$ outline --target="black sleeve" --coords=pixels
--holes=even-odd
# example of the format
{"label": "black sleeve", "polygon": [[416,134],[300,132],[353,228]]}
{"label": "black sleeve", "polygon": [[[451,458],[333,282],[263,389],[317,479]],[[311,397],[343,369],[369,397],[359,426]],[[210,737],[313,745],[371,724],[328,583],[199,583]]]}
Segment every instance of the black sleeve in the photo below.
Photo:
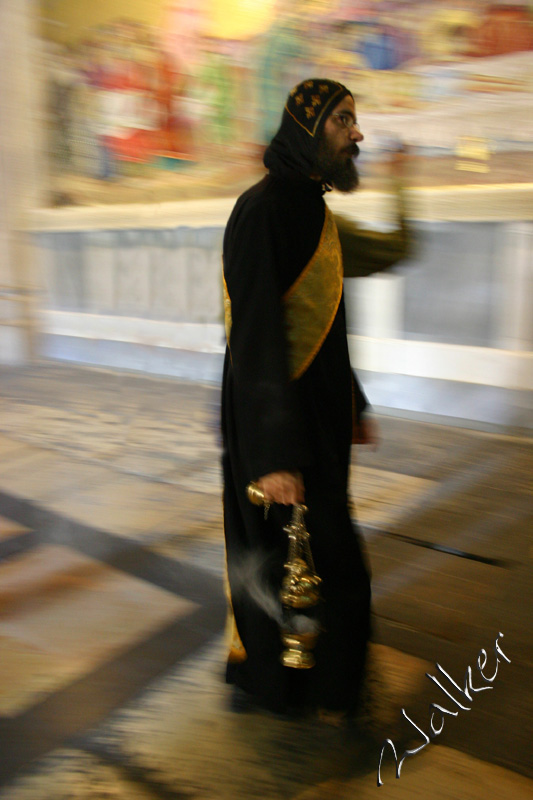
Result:
{"label": "black sleeve", "polygon": [[251,208],[244,208],[228,226],[224,250],[224,274],[231,307],[232,324],[228,343],[232,366],[233,411],[239,438],[239,450],[245,455],[251,478],[258,478],[273,471],[302,469],[311,462],[295,384],[289,380],[288,357],[278,272],[280,263],[286,258],[283,237],[276,219],[276,209],[253,203]]}
{"label": "black sleeve", "polygon": [[412,248],[412,235],[405,218],[403,193],[398,188],[397,197],[397,226],[392,232],[383,232],[362,228],[356,223],[340,215],[335,214],[335,218],[343,255],[344,277],[364,277],[389,268],[400,261],[408,257]]}

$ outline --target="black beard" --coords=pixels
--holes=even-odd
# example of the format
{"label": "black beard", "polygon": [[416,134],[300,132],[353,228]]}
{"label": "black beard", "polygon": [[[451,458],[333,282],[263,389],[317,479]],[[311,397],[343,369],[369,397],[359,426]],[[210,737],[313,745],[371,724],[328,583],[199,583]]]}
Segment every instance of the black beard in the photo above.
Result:
{"label": "black beard", "polygon": [[324,182],[329,184],[339,191],[345,193],[353,192],[359,184],[359,174],[352,158],[358,154],[359,149],[355,143],[350,150],[352,150],[353,154],[347,151],[339,153],[335,152],[325,137],[322,137],[319,144],[315,160],[314,172],[321,177]]}

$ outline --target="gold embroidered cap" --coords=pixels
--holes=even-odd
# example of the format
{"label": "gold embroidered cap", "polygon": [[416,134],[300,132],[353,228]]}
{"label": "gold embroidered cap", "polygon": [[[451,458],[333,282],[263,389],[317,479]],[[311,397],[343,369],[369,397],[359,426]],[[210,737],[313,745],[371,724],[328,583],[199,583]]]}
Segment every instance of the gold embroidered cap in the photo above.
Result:
{"label": "gold embroidered cap", "polygon": [[295,121],[313,137],[318,133],[322,123],[344,96],[352,93],[342,84],[326,79],[308,79],[295,86],[291,91],[286,102],[285,109]]}
{"label": "gold embroidered cap", "polygon": [[335,81],[319,78],[314,78],[303,81],[293,88],[288,97],[283,112],[280,126],[265,152],[263,162],[271,174],[282,174],[297,173],[308,178],[313,171],[321,134],[326,120],[341,100],[347,95],[354,96],[345,86]]}

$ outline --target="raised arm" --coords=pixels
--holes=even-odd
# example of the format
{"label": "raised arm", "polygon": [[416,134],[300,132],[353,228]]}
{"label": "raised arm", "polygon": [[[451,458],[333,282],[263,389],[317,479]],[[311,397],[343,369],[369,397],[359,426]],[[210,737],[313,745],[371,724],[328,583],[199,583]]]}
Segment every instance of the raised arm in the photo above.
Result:
{"label": "raised arm", "polygon": [[380,232],[367,229],[340,215],[335,215],[343,256],[345,277],[364,277],[389,268],[410,255],[413,243],[413,235],[406,222],[405,199],[402,187],[405,176],[407,160],[405,146],[392,153],[389,163],[390,179],[396,198],[397,226],[390,232]]}
{"label": "raised arm", "polygon": [[383,232],[366,229],[361,227],[356,223],[340,215],[335,215],[336,222],[343,255],[344,277],[364,277],[384,270],[408,257],[412,243],[412,235],[407,225],[405,216],[403,192],[399,187],[397,193],[397,209],[398,221],[397,226],[392,232]]}

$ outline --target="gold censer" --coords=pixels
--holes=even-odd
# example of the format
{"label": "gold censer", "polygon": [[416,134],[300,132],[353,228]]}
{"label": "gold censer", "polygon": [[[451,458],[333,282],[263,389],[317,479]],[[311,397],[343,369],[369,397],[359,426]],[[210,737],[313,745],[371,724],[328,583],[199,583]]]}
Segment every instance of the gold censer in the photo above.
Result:
{"label": "gold censer", "polygon": [[[293,505],[291,522],[284,529],[288,536],[289,541],[287,561],[284,566],[285,573],[279,595],[284,611],[284,621],[280,628],[281,638],[285,648],[281,655],[281,660],[284,666],[300,669],[307,669],[314,666],[315,660],[312,651],[318,638],[319,626],[318,621],[305,613],[297,613],[317,606],[321,599],[320,590],[321,579],[316,572],[310,546],[310,535],[305,526],[304,515],[307,509],[304,505]],[[256,505],[265,505],[265,495],[256,483],[250,483],[247,489],[248,498]]]}

